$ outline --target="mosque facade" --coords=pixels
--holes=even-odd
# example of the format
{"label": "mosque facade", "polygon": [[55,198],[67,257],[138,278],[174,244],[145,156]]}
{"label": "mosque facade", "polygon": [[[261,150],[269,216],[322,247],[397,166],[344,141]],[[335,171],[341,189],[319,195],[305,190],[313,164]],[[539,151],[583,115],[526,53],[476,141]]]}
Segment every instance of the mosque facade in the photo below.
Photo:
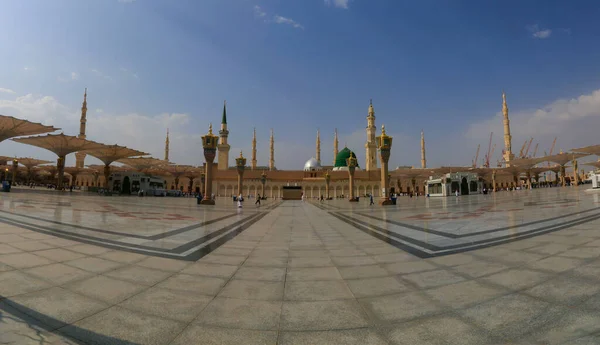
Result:
{"label": "mosque facade", "polygon": [[[327,197],[326,176],[329,175],[329,197],[338,198],[349,196],[349,176],[347,160],[350,156],[355,157],[359,163],[354,175],[355,195],[360,196],[372,195],[377,198],[382,194],[381,177],[378,150],[376,143],[377,130],[375,112],[373,104],[371,100],[367,112],[366,123],[365,157],[361,160],[356,151],[346,147],[338,151],[338,141],[337,128],[334,132],[334,160],[330,166],[321,161],[321,149],[320,134],[317,130],[315,156],[308,159],[302,168],[300,161],[298,170],[278,170],[275,164],[275,140],[273,128],[271,129],[268,165],[259,166],[256,157],[256,131],[254,131],[250,164],[245,168],[242,192],[237,190],[237,172],[235,166],[229,166],[230,158],[230,146],[228,142],[229,131],[227,125],[227,107],[224,103],[220,125],[217,158],[212,171],[213,180],[212,190],[215,195],[221,197],[229,197],[240,194],[246,195],[259,195],[263,190],[263,173],[266,177],[264,184],[264,196],[272,198],[281,198],[284,186],[300,186],[307,198]],[[428,176],[420,176],[417,183],[414,177],[405,177],[396,174],[390,168],[390,184],[391,192],[424,194]],[[190,191],[195,192],[203,190],[201,177],[195,178],[191,181],[187,176],[176,179],[167,175],[163,176],[165,189],[178,189],[185,192]],[[74,184],[82,187],[105,186],[104,177],[100,175],[80,174]],[[510,144],[511,140],[505,94],[503,92],[503,107],[505,130],[505,155],[507,163],[513,158]],[[85,129],[87,105],[87,92],[85,93],[82,109],[80,132],[79,136],[85,138]],[[421,137],[421,169],[426,169],[425,139],[423,131]],[[512,182],[510,177],[498,176],[496,182],[499,187],[509,186]],[[165,160],[169,158],[169,140],[168,131],[165,143]],[[76,166],[83,167],[85,155],[78,154]],[[392,153],[402,149],[392,147]]]}

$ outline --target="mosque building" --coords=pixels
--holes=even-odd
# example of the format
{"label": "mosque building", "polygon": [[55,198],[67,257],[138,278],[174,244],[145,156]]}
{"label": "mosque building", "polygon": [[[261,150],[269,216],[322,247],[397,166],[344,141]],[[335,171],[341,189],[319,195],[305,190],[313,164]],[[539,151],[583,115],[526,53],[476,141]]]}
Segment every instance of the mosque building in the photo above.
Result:
{"label": "mosque building", "polygon": [[[265,197],[281,198],[284,186],[299,186],[308,198],[326,197],[326,175],[330,177],[329,196],[335,198],[349,195],[349,178],[347,159],[352,156],[360,163],[355,171],[354,180],[355,195],[360,197],[368,195],[379,197],[382,192],[378,150],[376,142],[377,133],[375,112],[373,102],[369,102],[366,118],[367,122],[364,160],[351,148],[345,147],[338,151],[339,143],[337,129],[334,130],[334,160],[332,165],[326,165],[321,159],[321,148],[320,131],[316,131],[315,156],[308,159],[301,170],[278,170],[275,164],[275,135],[271,128],[269,146],[269,160],[267,165],[260,166],[256,158],[256,128],[253,134],[250,166],[246,167],[244,175],[243,191],[237,191],[237,172],[235,166],[229,166],[230,158],[230,147],[228,143],[227,104],[224,102],[219,133],[217,159],[213,167],[212,191],[216,196],[229,197],[242,193],[244,195],[256,195],[262,192],[262,175],[266,174],[265,189]],[[391,192],[402,193],[412,192],[421,194],[425,192],[426,180],[432,178],[425,174],[418,177],[419,182],[415,183],[415,177],[395,174],[396,170],[390,170],[390,184]],[[511,140],[506,101],[506,97],[503,92],[503,107],[505,134],[505,151],[504,156],[507,164],[514,158],[510,144]],[[182,191],[188,191],[190,184],[189,177],[182,177],[176,182],[175,177],[163,176],[165,189],[176,189],[176,185]],[[77,177],[76,186],[105,186],[103,176],[83,174]],[[79,137],[85,138],[87,103],[87,90],[82,107],[80,132]],[[421,169],[407,168],[426,172],[425,134],[421,131]],[[192,192],[200,191],[203,183],[199,177],[192,180]],[[84,167],[85,153],[76,153],[76,167]],[[164,157],[166,162],[169,158],[169,134],[167,129]],[[497,181],[499,186],[509,185],[511,178],[498,176]],[[392,153],[402,148],[392,148]]]}

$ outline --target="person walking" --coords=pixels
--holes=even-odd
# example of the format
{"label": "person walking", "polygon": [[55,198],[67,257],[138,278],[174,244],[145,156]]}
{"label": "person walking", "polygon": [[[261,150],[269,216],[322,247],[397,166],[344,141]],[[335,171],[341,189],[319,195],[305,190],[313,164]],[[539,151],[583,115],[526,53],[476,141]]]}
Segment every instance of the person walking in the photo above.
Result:
{"label": "person walking", "polygon": [[259,207],[261,204],[261,198],[260,194],[257,194],[257,196],[255,204],[256,205],[258,204]]}
{"label": "person walking", "polygon": [[238,204],[238,208],[242,208],[242,195],[241,192],[237,199]]}
{"label": "person walking", "polygon": [[370,205],[369,203],[370,207],[372,205],[374,205],[373,195],[371,193],[370,195]]}

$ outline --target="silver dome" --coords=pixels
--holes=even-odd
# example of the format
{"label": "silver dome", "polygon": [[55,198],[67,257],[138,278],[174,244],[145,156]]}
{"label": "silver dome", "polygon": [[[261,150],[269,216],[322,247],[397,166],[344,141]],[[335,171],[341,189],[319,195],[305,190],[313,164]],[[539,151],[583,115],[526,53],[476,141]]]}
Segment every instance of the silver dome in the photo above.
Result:
{"label": "silver dome", "polygon": [[319,162],[313,157],[314,158],[310,158],[305,164],[304,167],[304,171],[311,171],[322,170],[322,168]]}

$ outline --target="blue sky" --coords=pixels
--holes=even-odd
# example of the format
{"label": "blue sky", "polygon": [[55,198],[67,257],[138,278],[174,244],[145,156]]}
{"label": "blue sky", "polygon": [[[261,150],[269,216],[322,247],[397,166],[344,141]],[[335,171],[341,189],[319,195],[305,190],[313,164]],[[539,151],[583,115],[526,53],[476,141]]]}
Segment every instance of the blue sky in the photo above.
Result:
{"label": "blue sky", "polygon": [[[489,132],[493,130],[499,156],[502,140],[500,112],[502,88],[507,91],[513,126],[513,150],[518,150],[531,135],[547,151],[555,136],[560,136],[556,146],[564,149],[597,143],[591,124],[600,124],[600,84],[599,7],[595,1],[493,1],[425,0],[421,1],[347,0],[86,0],[5,0],[0,15],[0,91],[0,113],[54,124],[75,135],[84,86],[89,88],[88,137],[96,141],[125,144],[161,157],[165,130],[171,127],[171,161],[197,165],[203,161],[198,136],[205,133],[209,122],[219,123],[223,100],[227,98],[231,151],[243,150],[249,155],[252,127],[256,127],[259,138],[259,165],[267,165],[269,128],[276,130],[276,166],[285,169],[297,169],[313,155],[316,129],[322,132],[322,158],[331,162],[333,129],[337,127],[343,143],[356,150],[359,160],[364,161],[365,120],[369,99],[373,97],[378,127],[384,122],[389,133],[395,136],[391,165],[419,165],[419,130],[425,129],[429,165],[469,164],[479,142],[485,152]],[[42,150],[4,142],[4,149],[22,155],[53,157]]]}

